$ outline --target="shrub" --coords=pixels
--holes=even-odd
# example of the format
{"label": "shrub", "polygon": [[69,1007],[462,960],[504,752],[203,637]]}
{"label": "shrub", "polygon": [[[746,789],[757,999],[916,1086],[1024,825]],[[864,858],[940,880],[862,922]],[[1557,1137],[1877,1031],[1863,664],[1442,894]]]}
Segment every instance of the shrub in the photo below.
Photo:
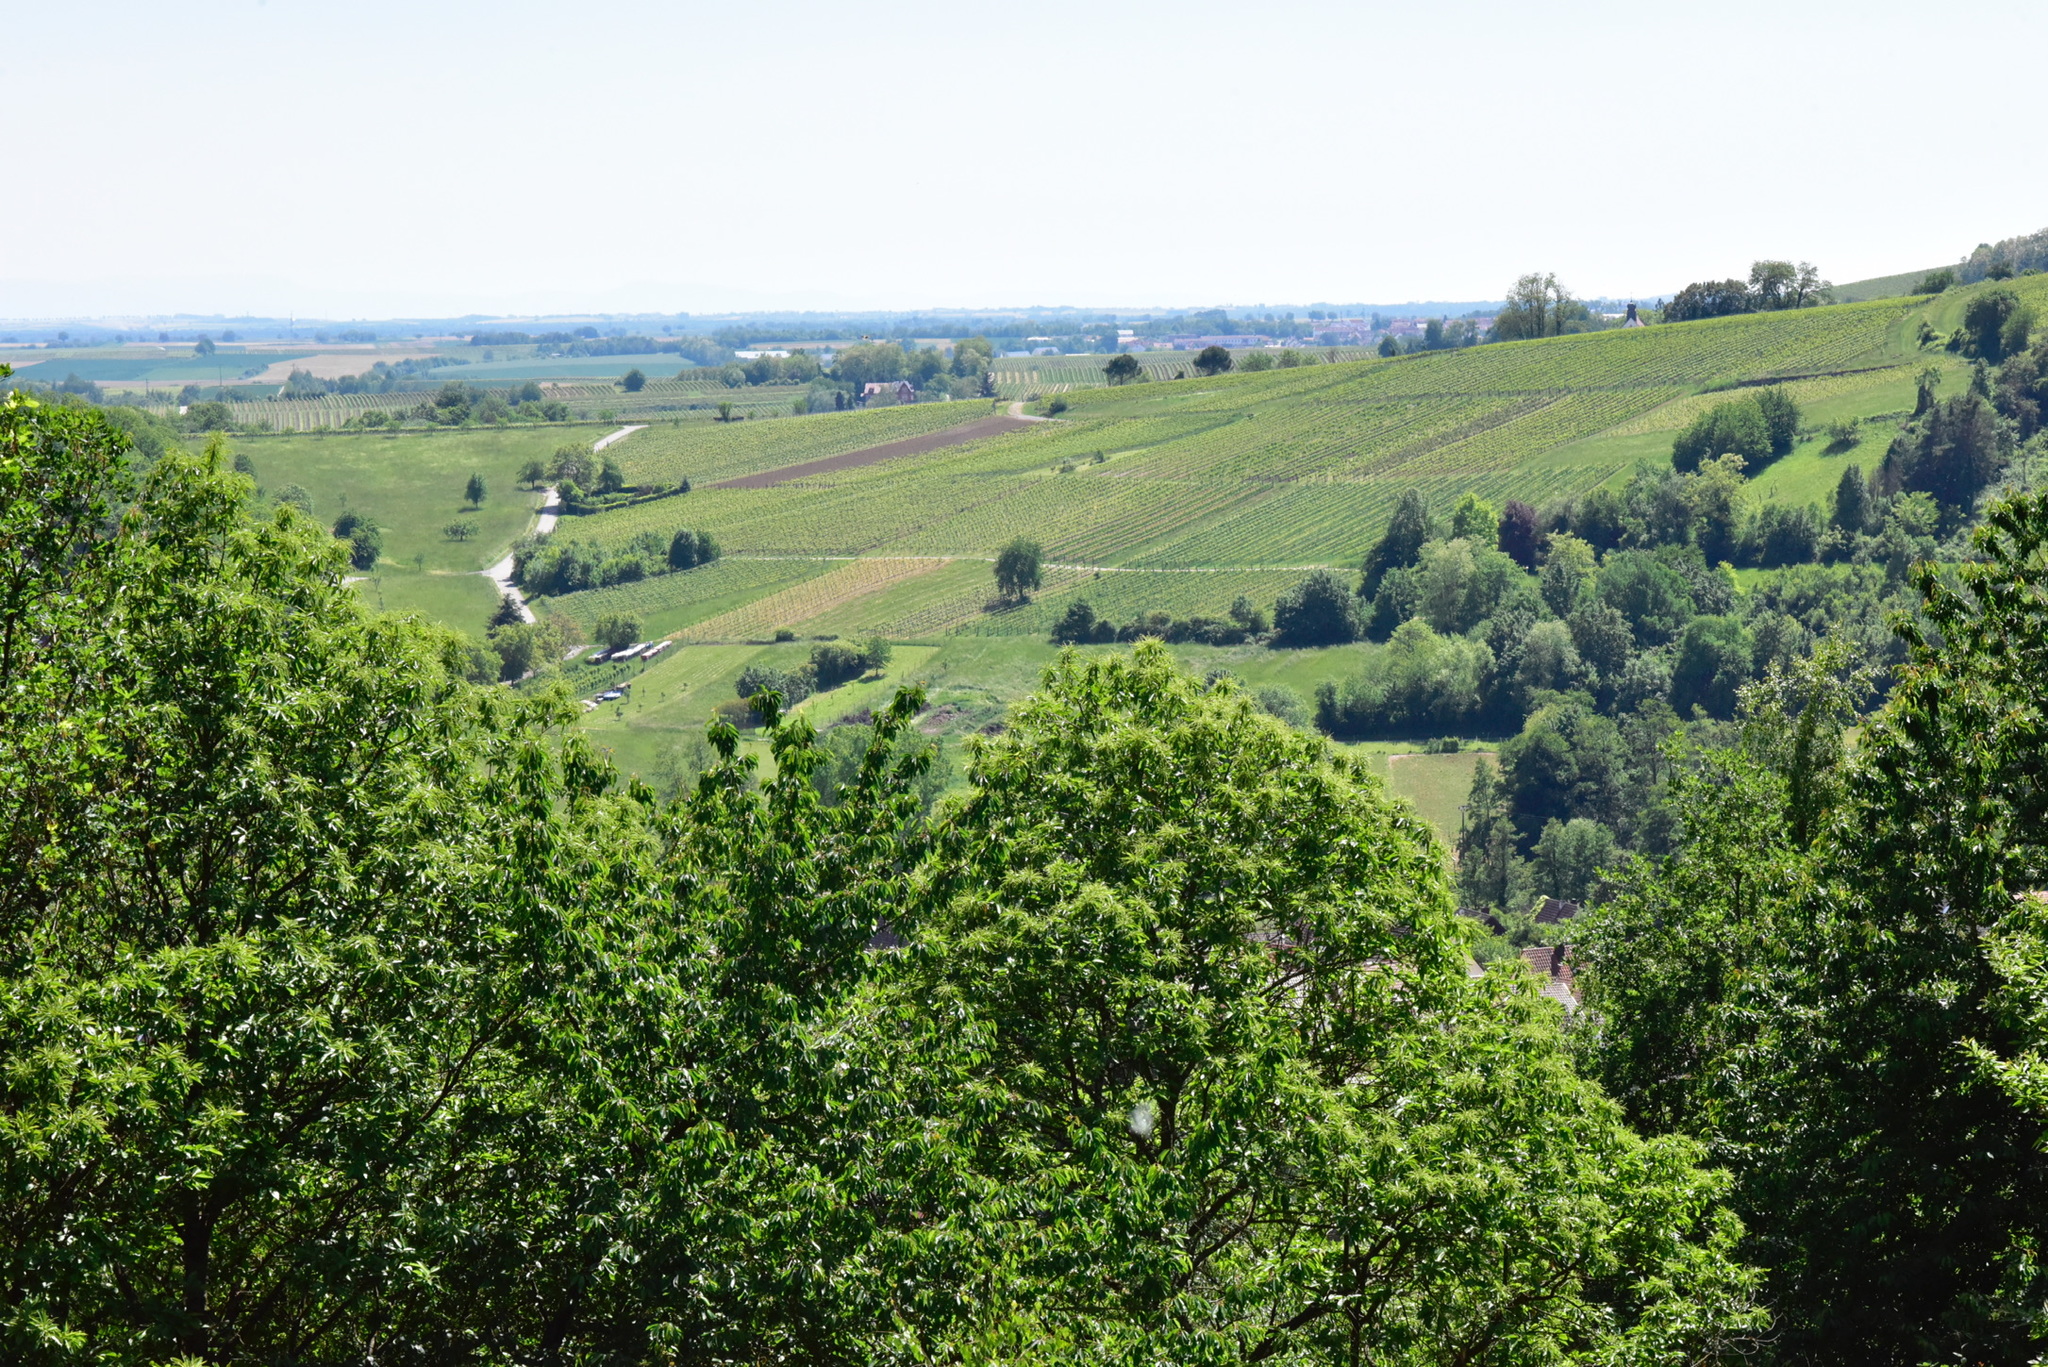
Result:
{"label": "shrub", "polygon": [[1740,454],[1752,470],[1773,451],[1772,432],[1763,411],[1753,396],[1714,406],[1674,438],[1672,465],[1683,474],[1693,472],[1704,461],[1725,454]]}
{"label": "shrub", "polygon": [[383,537],[381,528],[373,519],[358,513],[346,512],[334,523],[333,536],[350,544],[349,561],[355,569],[366,570],[374,568],[381,556]]}
{"label": "shrub", "polygon": [[593,630],[594,640],[608,651],[619,649],[638,640],[642,623],[635,617],[625,614],[603,614],[598,618]]}
{"label": "shrub", "polygon": [[1329,569],[1318,569],[1281,595],[1274,608],[1275,644],[1286,647],[1308,647],[1347,643],[1359,639],[1360,627],[1357,599],[1347,584]]}

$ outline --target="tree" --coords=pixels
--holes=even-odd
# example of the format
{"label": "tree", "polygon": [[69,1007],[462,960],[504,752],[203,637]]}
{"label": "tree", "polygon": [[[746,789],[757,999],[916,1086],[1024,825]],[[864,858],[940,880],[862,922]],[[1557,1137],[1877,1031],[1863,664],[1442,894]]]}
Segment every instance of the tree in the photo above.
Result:
{"label": "tree", "polygon": [[2004,466],[2008,453],[2006,432],[1992,404],[1973,390],[1936,404],[1899,434],[1888,449],[1879,471],[1879,480],[1888,492],[1913,491],[1928,493],[1953,516],[1967,513]]}
{"label": "tree", "polygon": [[647,379],[644,373],[636,367],[628,370],[622,378],[620,382],[622,389],[629,393],[637,393],[644,389]]}
{"label": "tree", "polygon": [[607,651],[617,650],[640,639],[642,624],[636,617],[621,613],[608,613],[599,616],[593,630],[593,639]]}
{"label": "tree", "polygon": [[1138,379],[1142,373],[1142,369],[1136,357],[1128,352],[1119,354],[1106,363],[1103,373],[1110,385],[1121,385]]}
{"label": "tree", "polygon": [[1448,535],[1455,539],[1478,540],[1492,539],[1499,516],[1499,511],[1476,494],[1469,491],[1462,496],[1452,510]]}
{"label": "tree", "polygon": [[1671,703],[1683,717],[1696,707],[1723,720],[1733,718],[1740,689],[1750,681],[1754,644],[1749,632],[1734,617],[1701,615],[1688,622],[1681,637],[1672,671]]}
{"label": "tree", "polygon": [[1248,696],[1180,675],[1161,646],[1127,658],[1060,660],[1043,690],[973,762],[971,793],[942,821],[915,952],[892,960],[888,1014],[977,1044],[962,1094],[978,1100],[966,1161],[989,1196],[978,1229],[1018,1231],[992,1270],[1025,1318],[1013,1331],[1040,1342],[1084,1343],[1103,1360],[1361,1361],[1365,1346],[1398,1342],[1429,1362],[1560,1356],[1570,1342],[1597,1356],[1706,1354],[1756,1321],[1742,1306],[1747,1278],[1725,1258],[1733,1228],[1710,1213],[1711,1192],[1682,1141],[1659,1153],[1632,1139],[1572,1070],[1521,969],[1469,979],[1438,850],[1350,763],[1266,716]]}
{"label": "tree", "polygon": [[1533,851],[1533,871],[1537,887],[1543,894],[1581,903],[1590,902],[1602,884],[1602,876],[1615,857],[1616,845],[1612,831],[1598,822],[1585,818],[1575,818],[1568,822],[1547,821]]}
{"label": "tree", "polygon": [[1749,277],[1748,290],[1753,308],[1768,311],[1793,306],[1791,301],[1798,287],[1799,270],[1789,261],[1760,260],[1753,263]]}
{"label": "tree", "polygon": [[1292,648],[1341,644],[1359,639],[1358,598],[1334,571],[1319,568],[1280,595],[1273,613],[1275,646]]}
{"label": "tree", "polygon": [[737,415],[734,404],[729,401],[722,401],[717,405],[716,414],[716,420],[723,423],[728,423],[738,420],[741,415]]}
{"label": "tree", "polygon": [[1683,474],[1697,469],[1702,462],[1724,454],[1738,454],[1751,464],[1765,463],[1773,450],[1772,431],[1756,398],[1752,396],[1716,405],[1700,415],[1673,440],[1672,466]]}
{"label": "tree", "polygon": [[1666,322],[1682,322],[1752,312],[1756,305],[1746,282],[1734,279],[1719,281],[1695,282],[1681,289],[1666,305],[1663,312]]}
{"label": "tree", "polygon": [[1861,535],[1868,531],[1871,521],[1871,503],[1869,487],[1862,468],[1852,464],[1846,468],[1837,484],[1830,521],[1832,525],[1851,535]]}
{"label": "tree", "polygon": [[[2018,296],[2011,288],[1999,287],[1984,291],[1969,300],[1964,310],[1962,328],[1957,335],[1963,340],[1959,350],[1995,365],[2006,356],[2005,333],[2010,320],[2025,313]],[[2024,329],[2018,339],[2024,347]]]}
{"label": "tree", "polygon": [[465,499],[473,507],[480,507],[487,497],[487,487],[481,472],[473,472],[466,483],[465,492]]}
{"label": "tree", "polygon": [[1674,639],[1696,613],[1694,597],[1684,576],[1651,554],[1637,550],[1609,555],[1600,575],[1596,591],[1601,602],[1618,611],[1629,624],[1639,645],[1652,647]]}
{"label": "tree", "polygon": [[538,488],[546,476],[546,466],[537,458],[528,458],[522,465],[519,476],[520,483],[530,488]]}
{"label": "tree", "polygon": [[446,539],[457,542],[466,542],[474,538],[478,529],[473,522],[456,520],[444,525],[443,534]]}
{"label": "tree", "polygon": [[1365,556],[1360,591],[1362,596],[1370,597],[1377,593],[1381,581],[1390,570],[1414,565],[1423,544],[1438,535],[1438,529],[1430,515],[1423,494],[1410,486],[1402,490],[1384,533]]}
{"label": "tree", "polygon": [[1496,529],[1498,549],[1526,569],[1535,570],[1544,540],[1534,507],[1524,502],[1512,499],[1507,501],[1500,515]]}
{"label": "tree", "polygon": [[194,343],[194,356],[211,356],[215,354],[217,349],[215,343],[206,336],[200,335]]}
{"label": "tree", "polygon": [[1782,385],[1773,384],[1758,388],[1753,398],[1763,421],[1768,441],[1768,452],[1773,457],[1787,455],[1794,446],[1799,428],[1801,413],[1797,403]]}
{"label": "tree", "polygon": [[[0,1272],[10,1296],[0,1327],[10,1360],[54,1362],[70,1339],[134,1360],[361,1356],[372,1342],[422,1353],[485,1328],[527,1341],[566,1286],[547,1266],[584,1255],[542,1211],[578,1200],[549,1171],[601,1160],[575,1136],[560,1031],[580,992],[575,944],[611,914],[550,867],[579,817],[546,748],[516,737],[518,707],[480,697],[449,671],[453,637],[363,609],[324,530],[295,519],[253,524],[215,458],[167,457],[117,522],[77,522],[120,483],[104,429],[16,409],[0,412],[6,569],[0,636],[15,644],[0,667],[0,783],[16,816],[0,839],[0,917],[9,942],[0,1016],[9,1143]],[[95,688],[40,633],[59,626],[71,648],[89,642]],[[393,1240],[431,1278],[390,1277]],[[488,1164],[507,1198],[490,1197],[463,1174]],[[418,1200],[461,1209],[462,1237]],[[84,794],[119,792],[119,802],[79,806]]]}
{"label": "tree", "polygon": [[1803,262],[1798,265],[1797,273],[1788,290],[1786,297],[1786,307],[1795,308],[1813,307],[1828,302],[1831,296],[1831,283],[1821,278],[1816,267],[1811,262]]}
{"label": "tree", "polygon": [[1005,545],[995,559],[993,570],[999,593],[1004,599],[1021,602],[1025,600],[1030,592],[1039,588],[1042,582],[1041,568],[1042,550],[1038,543],[1020,536]]}
{"label": "tree", "polygon": [[2048,1175],[2036,1161],[2045,1129],[2022,1068],[2035,1024],[2024,947],[2037,902],[2014,891],[2042,883],[2041,726],[2048,632],[2041,582],[2048,504],[2030,495],[1992,506],[1963,564],[1916,573],[1925,622],[1902,625],[1909,656],[1883,709],[1863,722],[1852,754],[1844,736],[1862,688],[1835,678],[1841,658],[1800,676],[1757,717],[1759,735],[1684,786],[1680,820],[1692,837],[1683,856],[1640,868],[1611,920],[1588,928],[1602,1030],[1600,1072],[1644,1127],[1702,1134],[1731,1162],[1752,1247],[1771,1262],[1785,1354],[1810,1362],[1920,1363],[1940,1358],[2024,1361],[2044,1338],[2041,1274],[2021,1252],[2048,1237]]}
{"label": "tree", "polygon": [[1202,376],[1210,377],[1232,369],[1233,361],[1228,349],[1219,345],[1211,345],[1202,349],[1197,355],[1193,363],[1196,371]]}
{"label": "tree", "polygon": [[1553,274],[1531,273],[1519,278],[1509,292],[1504,306],[1494,321],[1492,335],[1496,341],[1517,340],[1553,335],[1551,304],[1553,292],[1562,293]]}
{"label": "tree", "polygon": [[587,486],[595,479],[596,460],[587,444],[567,444],[557,448],[551,461],[550,476],[560,483]]}
{"label": "tree", "polygon": [[361,570],[373,569],[380,559],[383,546],[382,528],[371,517],[351,511],[342,514],[333,525],[333,536],[349,544],[348,558],[352,567]]}
{"label": "tree", "polygon": [[1588,542],[1567,533],[1553,533],[1548,537],[1543,554],[1543,567],[1539,577],[1539,593],[1552,614],[1560,618],[1568,617],[1590,589],[1596,575],[1596,555]]}
{"label": "tree", "polygon": [[1391,358],[1400,354],[1400,347],[1398,342],[1390,332],[1381,338],[1377,348],[1378,354],[1383,358]]}

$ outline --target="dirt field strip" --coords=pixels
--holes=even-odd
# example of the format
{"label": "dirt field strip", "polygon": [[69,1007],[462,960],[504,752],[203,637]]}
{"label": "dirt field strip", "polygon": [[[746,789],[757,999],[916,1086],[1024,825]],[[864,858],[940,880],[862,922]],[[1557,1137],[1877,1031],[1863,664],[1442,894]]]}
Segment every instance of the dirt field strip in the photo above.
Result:
{"label": "dirt field strip", "polygon": [[742,641],[767,639],[778,629],[791,628],[842,605],[882,591],[903,581],[936,571],[949,562],[943,557],[853,560],[842,567],[691,626],[672,638],[684,641]]}
{"label": "dirt field strip", "polygon": [[734,478],[703,486],[709,488],[753,489],[766,488],[809,476],[856,468],[905,456],[921,454],[990,437],[1029,426],[1040,420],[1001,413],[957,427]]}

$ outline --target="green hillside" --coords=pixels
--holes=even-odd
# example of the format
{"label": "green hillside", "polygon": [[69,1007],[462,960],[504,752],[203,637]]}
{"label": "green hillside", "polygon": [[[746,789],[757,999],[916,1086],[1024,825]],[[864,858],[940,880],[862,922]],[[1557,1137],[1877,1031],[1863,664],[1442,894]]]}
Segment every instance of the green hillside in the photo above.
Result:
{"label": "green hillside", "polygon": [[[1874,461],[1888,428],[1912,402],[1912,374],[1926,363],[1959,364],[1914,342],[1922,316],[1942,330],[1955,325],[1966,291],[1934,299],[1899,299],[1222,377],[1070,391],[1057,421],[979,442],[758,489],[706,489],[708,481],[777,467],[939,426],[967,405],[938,405],[735,426],[654,428],[617,447],[635,477],[697,480],[690,496],[566,523],[558,534],[616,548],[649,531],[665,538],[678,524],[713,532],[729,557],[936,557],[928,574],[854,584],[815,600],[811,616],[750,624],[810,632],[829,617],[831,628],[919,640],[957,634],[1043,634],[1074,592],[1123,612],[1218,613],[1243,592],[1262,602],[1306,566],[1355,564],[1403,490],[1416,487],[1443,508],[1464,492],[1540,504],[1620,481],[1638,460],[1667,460],[1672,434],[1735,385],[1782,378],[1815,421],[1874,418],[1857,453],[1828,455],[1817,432],[1756,481],[1760,497],[1810,502],[1828,492],[1847,460]],[[687,604],[729,598],[723,581],[692,587],[688,573],[564,599],[548,607],[587,624],[602,611],[630,611],[666,625],[705,620]],[[1026,611],[989,614],[986,558],[1020,534],[1041,542],[1050,563],[1044,591]],[[937,567],[946,558],[970,562],[951,574]]]}
{"label": "green hillside", "polygon": [[[1224,376],[1067,390],[1050,420],[1005,434],[742,489],[712,485],[957,429],[988,414],[986,403],[933,404],[742,423],[655,424],[611,446],[633,482],[693,481],[693,492],[595,516],[564,518],[553,542],[583,542],[604,559],[688,529],[713,535],[724,555],[712,565],[534,600],[539,613],[592,640],[604,618],[627,618],[641,639],[672,638],[678,645],[655,663],[573,669],[580,694],[639,680],[632,694],[590,713],[583,723],[631,769],[651,773],[696,734],[748,666],[792,667],[818,638],[887,638],[900,647],[885,680],[950,688],[943,734],[961,737],[999,717],[1056,653],[1046,638],[1076,598],[1119,625],[1149,615],[1222,618],[1240,598],[1265,609],[1314,566],[1356,567],[1404,491],[1417,490],[1441,513],[1466,493],[1545,506],[1622,485],[1641,464],[1667,469],[1674,433],[1756,382],[1781,382],[1805,414],[1794,448],[1748,481],[1753,503],[1826,506],[1846,467],[1873,468],[1915,402],[1915,375],[1934,364],[1957,394],[1967,362],[1918,341],[1923,322],[1945,336],[1982,286],[1943,294]],[[471,571],[497,556],[529,513],[510,483],[515,460],[553,448],[560,431],[489,435],[342,435],[247,440],[264,485],[305,484],[323,512],[363,507],[392,528],[386,562],[363,588],[376,602],[478,632],[492,593]],[[1189,663],[1310,699],[1320,683],[1357,672],[1368,646],[1302,651],[1176,646]],[[989,564],[998,548],[1020,535],[1044,546],[1043,583],[1026,604],[995,602]],[[495,491],[476,542],[442,545],[438,535],[467,468],[484,468]],[[825,722],[858,708],[837,690],[806,706]],[[2011,282],[2025,301],[2048,313],[2048,279]],[[1858,422],[1852,444],[1830,441],[1829,424]]]}
{"label": "green hillside", "polygon": [[1833,297],[1840,303],[1851,303],[1904,296],[1910,293],[1916,285],[1936,268],[1931,268],[1866,279],[1832,286]]}

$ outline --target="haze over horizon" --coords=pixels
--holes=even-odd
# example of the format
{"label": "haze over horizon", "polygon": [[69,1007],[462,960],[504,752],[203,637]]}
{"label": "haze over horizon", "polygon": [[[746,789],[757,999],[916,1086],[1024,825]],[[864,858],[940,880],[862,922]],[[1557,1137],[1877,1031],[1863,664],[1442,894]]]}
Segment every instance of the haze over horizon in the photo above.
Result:
{"label": "haze over horizon", "polygon": [[[1164,17],[1057,3],[1018,13],[906,2],[876,13],[794,3],[765,44],[753,11],[696,4],[598,3],[571,24],[535,3],[402,5],[375,0],[338,13],[284,0],[221,0],[173,9],[122,0],[18,14],[0,68],[0,106],[18,143],[105,163],[90,183],[19,172],[0,236],[0,317],[176,313],[369,317],[531,313],[1054,306],[1124,307],[1498,298],[1518,273],[1548,269],[1583,296],[1651,297],[1694,279],[1739,274],[1759,255],[1813,260],[1836,282],[1954,262],[1973,245],[2048,224],[2048,188],[2012,172],[2010,138],[1961,136],[1941,109],[1966,95],[1975,128],[2030,127],[2027,81],[1974,78],[1962,92],[1931,62],[1926,11],[1901,4],[1736,4],[1708,16],[1599,2],[1535,10],[1487,0],[1419,9],[1381,4],[1186,5]],[[2000,52],[2039,50],[2048,11],[2014,3],[1975,3],[1944,11],[1942,31],[1998,34]],[[80,47],[89,34],[92,84],[82,99],[77,66],[36,56]]]}

